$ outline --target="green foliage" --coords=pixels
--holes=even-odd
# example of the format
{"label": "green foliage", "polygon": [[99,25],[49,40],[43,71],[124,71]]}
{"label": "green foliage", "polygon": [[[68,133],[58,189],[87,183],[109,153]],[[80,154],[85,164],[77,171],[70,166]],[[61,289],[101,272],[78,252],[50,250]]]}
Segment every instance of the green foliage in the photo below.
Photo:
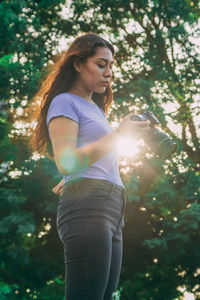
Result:
{"label": "green foliage", "polygon": [[[27,146],[26,128],[19,128],[17,122],[24,109],[36,92],[48,62],[52,60],[58,50],[59,38],[71,38],[84,32],[93,31],[109,38],[116,48],[116,61],[115,68],[121,75],[113,78],[115,102],[120,108],[113,108],[109,116],[109,122],[128,113],[130,108],[137,111],[147,109],[151,110],[161,121],[163,129],[175,139],[178,144],[178,151],[169,160],[162,162],[152,155],[147,147],[142,148],[139,155],[129,162],[130,172],[121,176],[126,187],[127,199],[124,234],[124,256],[119,288],[120,292],[115,296],[122,300],[143,299],[181,299],[182,294],[176,287],[184,286],[198,297],[200,249],[199,241],[200,203],[200,188],[199,105],[198,101],[199,79],[199,64],[198,47],[195,40],[198,36],[197,22],[200,15],[197,1],[179,0],[137,0],[131,1],[117,0],[99,0],[85,1],[73,0],[69,2],[58,0],[50,1],[13,0],[0,2],[0,15],[1,19],[0,36],[1,43],[0,56],[0,105],[1,109],[0,118],[0,182],[1,186],[0,207],[0,250],[0,299],[37,299],[60,300],[64,299],[64,271],[62,247],[56,232],[56,214],[57,198],[50,191],[60,178],[54,163],[46,158],[35,160]],[[70,13],[59,13],[66,4]],[[179,126],[178,132],[174,126]]]}
{"label": "green foliage", "polygon": [[140,198],[138,194],[138,180],[135,176],[131,176],[131,177],[127,183],[125,187],[126,187],[127,201],[130,202],[136,201],[136,202],[140,201]]}

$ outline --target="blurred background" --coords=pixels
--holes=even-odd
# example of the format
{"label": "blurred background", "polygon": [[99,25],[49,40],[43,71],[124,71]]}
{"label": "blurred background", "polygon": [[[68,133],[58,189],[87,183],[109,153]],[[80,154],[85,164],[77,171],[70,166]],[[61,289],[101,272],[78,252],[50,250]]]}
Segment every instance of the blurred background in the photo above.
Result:
{"label": "blurred background", "polygon": [[75,0],[7,0],[0,2],[0,15],[1,19],[0,34],[0,178],[0,300],[30,299],[49,300],[64,300],[64,267],[62,246],[56,231],[56,209],[59,197],[50,191],[62,178],[53,162],[47,158],[31,152],[27,146],[30,124],[24,110],[31,101],[39,86],[47,65],[53,63],[56,54],[67,48],[74,38],[86,32],[94,32],[109,40],[114,45],[116,53],[112,87],[114,92],[114,101],[108,115],[108,120],[114,128],[126,113],[148,110],[152,111],[162,124],[161,128],[174,138],[178,146],[177,151],[167,160],[158,159],[145,144],[131,139],[119,141],[119,164],[121,176],[126,188],[127,204],[125,216],[123,265],[116,299],[127,300],[149,300],[200,299],[200,229],[200,102],[199,55],[200,51],[199,2],[194,0]]}

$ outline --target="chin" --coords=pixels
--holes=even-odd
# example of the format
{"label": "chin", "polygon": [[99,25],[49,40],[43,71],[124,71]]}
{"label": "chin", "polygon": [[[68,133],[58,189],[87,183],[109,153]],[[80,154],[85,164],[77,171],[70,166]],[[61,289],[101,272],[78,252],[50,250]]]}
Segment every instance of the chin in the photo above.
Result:
{"label": "chin", "polygon": [[94,90],[94,93],[99,93],[100,94],[105,93],[105,92],[107,88],[108,87],[104,87]]}

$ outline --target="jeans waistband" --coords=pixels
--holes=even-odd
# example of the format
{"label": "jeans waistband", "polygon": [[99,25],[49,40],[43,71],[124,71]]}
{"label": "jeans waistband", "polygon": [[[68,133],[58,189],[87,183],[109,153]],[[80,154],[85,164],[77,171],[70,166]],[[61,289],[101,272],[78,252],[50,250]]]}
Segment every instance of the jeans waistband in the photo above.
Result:
{"label": "jeans waistband", "polygon": [[98,188],[103,188],[107,191],[111,193],[116,192],[123,192],[124,190],[125,189],[121,186],[106,180],[100,179],[88,178],[84,177],[80,177],[65,183],[64,188],[65,189],[73,190],[74,189],[76,190],[80,188],[81,189],[86,188],[86,189],[91,187]]}

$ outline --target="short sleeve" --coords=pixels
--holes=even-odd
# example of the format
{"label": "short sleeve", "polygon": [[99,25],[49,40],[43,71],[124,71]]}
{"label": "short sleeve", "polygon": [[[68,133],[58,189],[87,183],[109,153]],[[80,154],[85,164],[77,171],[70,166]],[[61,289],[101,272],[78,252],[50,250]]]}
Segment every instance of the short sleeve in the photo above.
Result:
{"label": "short sleeve", "polygon": [[79,123],[79,112],[78,108],[68,96],[64,94],[60,94],[53,98],[49,107],[46,119],[47,127],[49,124],[50,120],[56,117],[62,116],[67,117],[78,123]]}

